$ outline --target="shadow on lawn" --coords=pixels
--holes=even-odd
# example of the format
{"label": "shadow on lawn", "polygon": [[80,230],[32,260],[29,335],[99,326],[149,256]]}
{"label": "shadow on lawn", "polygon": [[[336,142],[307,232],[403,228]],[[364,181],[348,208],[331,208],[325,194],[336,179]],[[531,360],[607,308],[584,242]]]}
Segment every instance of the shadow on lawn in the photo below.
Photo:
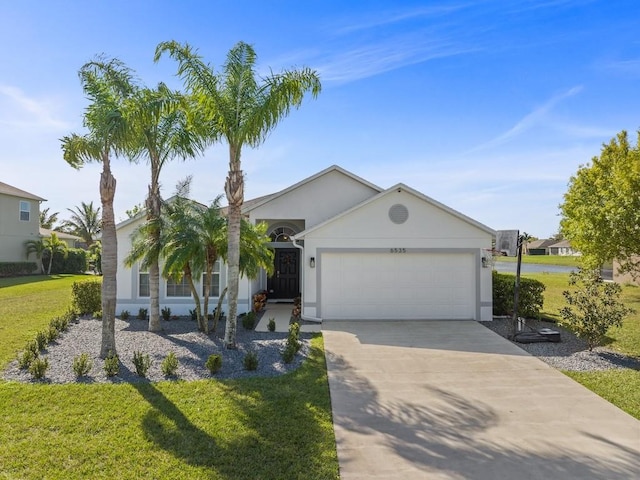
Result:
{"label": "shadow on lawn", "polygon": [[303,478],[330,479],[338,478],[338,466],[331,420],[330,404],[323,350],[315,348],[303,366],[291,374],[280,377],[229,381],[210,381],[194,382],[194,390],[181,388],[179,397],[173,399],[162,391],[167,384],[132,384],[151,407],[142,420],[142,427],[146,438],[161,448],[190,465],[210,469],[222,478],[235,479]]}

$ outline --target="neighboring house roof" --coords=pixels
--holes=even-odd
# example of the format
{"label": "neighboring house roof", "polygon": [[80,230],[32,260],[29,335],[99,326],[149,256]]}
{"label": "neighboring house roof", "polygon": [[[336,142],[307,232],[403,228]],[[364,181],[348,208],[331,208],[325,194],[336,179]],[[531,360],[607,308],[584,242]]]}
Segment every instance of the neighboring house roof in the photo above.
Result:
{"label": "neighboring house roof", "polygon": [[45,237],[51,237],[51,233],[55,233],[59,239],[64,239],[82,241],[84,240],[80,237],[68,233],[47,229],[41,227],[39,230],[40,236]]}
{"label": "neighboring house roof", "polygon": [[527,249],[538,249],[547,248],[552,245],[554,244],[555,240],[549,239],[540,239],[528,243],[527,245]]}
{"label": "neighboring house roof", "polygon": [[568,240],[563,240],[561,241],[548,246],[550,247],[548,248],[571,248],[571,244],[570,243]]}
{"label": "neighboring house roof", "polygon": [[378,194],[345,211],[298,234],[294,238],[299,239],[303,238],[310,233],[351,213],[356,210],[361,208],[373,202],[382,197],[398,191],[403,191],[413,195],[426,202],[479,229],[495,237],[496,231],[485,225],[427,196],[420,192],[409,187],[402,183],[400,183],[388,189],[383,191]]}
{"label": "neighboring house roof", "polygon": [[38,196],[17,188],[2,182],[0,182],[0,194],[4,194],[22,198],[25,198],[40,201],[45,201],[47,200]]}
{"label": "neighboring house roof", "polygon": [[283,190],[274,194],[268,195],[244,202],[242,210],[245,213],[286,194],[303,186],[313,181],[322,176],[334,171],[339,172],[379,192],[383,192],[383,189],[348,171],[336,165],[333,165]]}

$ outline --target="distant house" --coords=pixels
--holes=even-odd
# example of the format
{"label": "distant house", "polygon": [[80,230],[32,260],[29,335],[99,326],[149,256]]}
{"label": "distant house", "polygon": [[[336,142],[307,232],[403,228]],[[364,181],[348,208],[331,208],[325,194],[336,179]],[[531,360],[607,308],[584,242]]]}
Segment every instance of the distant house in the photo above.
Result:
{"label": "distant house", "polygon": [[549,255],[548,247],[556,242],[556,240],[550,239],[540,239],[528,243],[526,250],[527,254],[532,255]]}
{"label": "distant house", "polygon": [[580,252],[572,248],[568,240],[563,240],[548,246],[549,255],[570,256],[579,256]]}
{"label": "distant house", "polygon": [[26,254],[25,243],[30,240],[40,240],[39,228],[40,202],[45,201],[45,199],[0,181],[0,262],[18,262],[27,260]]}
{"label": "distant house", "polygon": [[40,227],[39,231],[41,238],[50,238],[52,233],[56,234],[59,240],[63,241],[67,246],[69,248],[81,248],[81,245],[85,245],[84,240],[80,237],[70,234],[62,232],[41,228]]}

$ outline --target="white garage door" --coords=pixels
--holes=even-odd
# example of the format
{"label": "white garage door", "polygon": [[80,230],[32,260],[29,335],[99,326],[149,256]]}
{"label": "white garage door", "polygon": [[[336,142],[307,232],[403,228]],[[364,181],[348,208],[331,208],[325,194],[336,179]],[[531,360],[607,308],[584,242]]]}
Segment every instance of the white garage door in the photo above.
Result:
{"label": "white garage door", "polygon": [[323,253],[321,259],[321,317],[327,319],[474,319],[476,315],[476,277],[475,256],[470,253],[443,254],[425,253]]}

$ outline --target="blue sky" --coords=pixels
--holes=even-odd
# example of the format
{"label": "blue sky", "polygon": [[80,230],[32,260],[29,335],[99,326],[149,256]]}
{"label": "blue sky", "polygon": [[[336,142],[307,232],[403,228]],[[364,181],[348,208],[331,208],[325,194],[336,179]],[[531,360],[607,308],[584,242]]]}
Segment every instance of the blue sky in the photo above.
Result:
{"label": "blue sky", "polygon": [[[304,65],[319,71],[324,91],[285,119],[258,150],[245,149],[242,160],[246,176],[246,199],[280,190],[335,163],[384,188],[402,182],[496,229],[518,229],[543,238],[558,231],[558,207],[570,176],[621,129],[635,133],[640,126],[640,5],[636,0],[606,1],[552,0],[530,1],[305,1],[50,1],[0,2],[0,149],[0,180],[48,199],[42,205],[68,218],[67,209],[92,200],[99,206],[98,180],[101,166],[95,163],[76,172],[62,160],[59,138],[72,132],[82,133],[82,114],[86,104],[76,72],[85,62],[102,53],[120,58],[150,87],[161,81],[179,89],[175,63],[167,57],[153,64],[155,46],[166,39],[189,43],[215,67],[222,64],[229,49],[239,40],[255,45],[261,72]],[[162,174],[163,195],[169,197],[177,180],[193,174],[192,197],[206,203],[223,192],[228,152],[223,145],[210,149],[202,158],[169,164]],[[118,183],[115,203],[116,220],[126,218],[124,211],[145,200],[149,167],[118,160],[113,167]]]}

